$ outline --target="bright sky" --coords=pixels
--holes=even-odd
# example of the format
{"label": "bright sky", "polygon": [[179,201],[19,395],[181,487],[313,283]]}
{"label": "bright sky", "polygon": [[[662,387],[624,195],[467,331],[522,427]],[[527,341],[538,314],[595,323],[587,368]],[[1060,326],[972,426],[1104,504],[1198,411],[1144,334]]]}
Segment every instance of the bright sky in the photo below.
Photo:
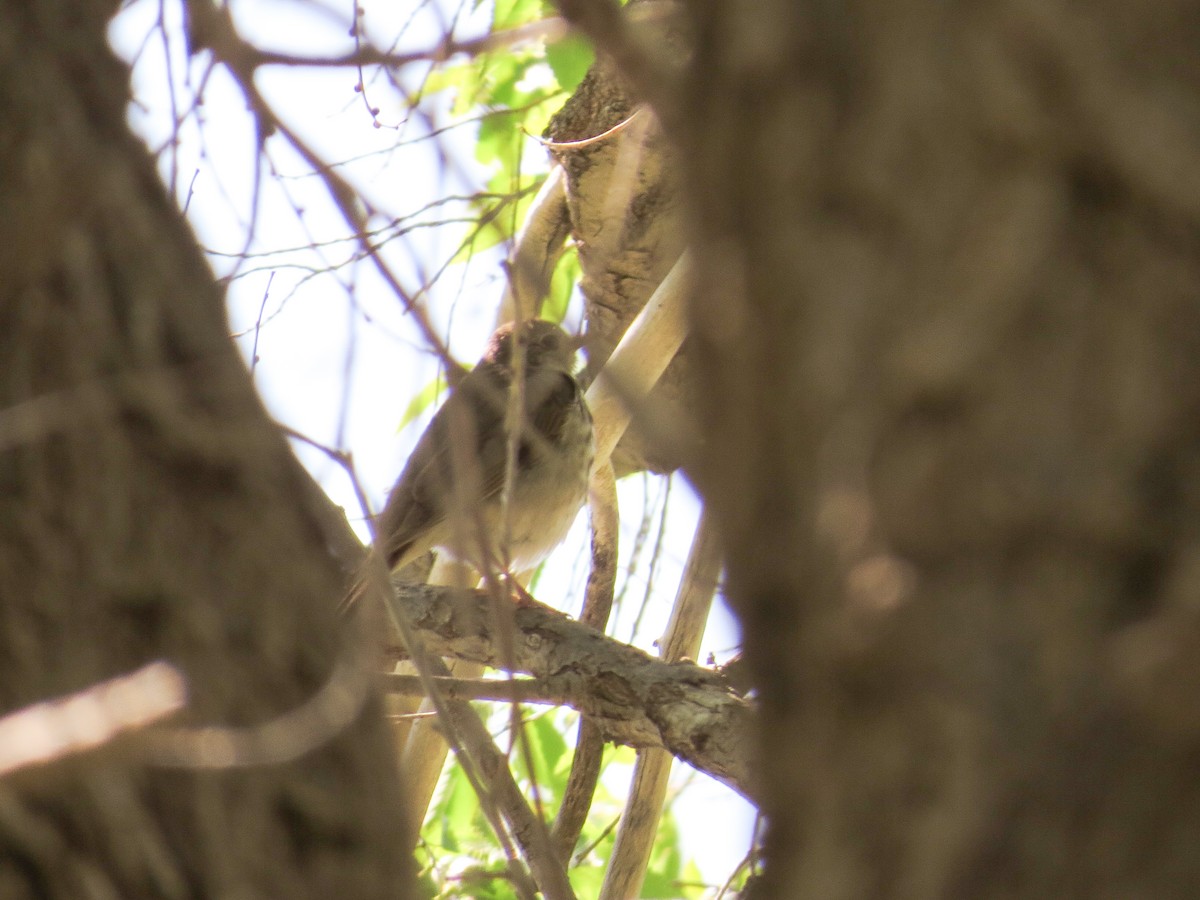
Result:
{"label": "bright sky", "polygon": [[[270,411],[280,422],[328,446],[351,450],[358,476],[377,510],[429,415],[398,430],[410,402],[438,376],[438,365],[398,300],[369,261],[353,260],[354,246],[323,185],[279,135],[268,138],[257,213],[250,209],[255,190],[256,137],[243,98],[223,70],[213,70],[204,87],[204,104],[189,116],[187,104],[205,74],[205,57],[184,58],[180,3],[130,0],[114,22],[109,37],[119,56],[135,63],[130,124],[158,156],[160,172],[187,213],[218,275],[229,277],[228,312],[239,346],[254,365],[254,378]],[[453,123],[447,98],[406,119],[398,92],[379,81],[368,81],[367,97],[383,127],[374,128],[353,69],[275,69],[262,72],[257,85],[285,123],[327,161],[355,160],[338,170],[387,218],[399,219],[444,198],[478,191],[488,174],[473,157],[474,125],[430,137],[430,133]],[[625,573],[644,518],[651,521],[639,567],[623,580],[627,598],[609,633],[649,650],[666,623],[698,513],[698,503],[683,478],[674,479],[658,568],[649,579],[646,562],[657,539],[665,482],[634,476],[621,483],[621,571]],[[686,845],[708,879],[720,884],[748,851],[753,810],[729,790],[677,763],[673,785],[688,784],[674,805]],[[502,286],[499,249],[450,268],[423,300],[431,317],[458,359],[475,361],[493,325]],[[350,52],[348,2],[333,8],[304,0],[236,0],[231,4],[240,34],[262,48],[315,56]],[[364,27],[378,46],[414,50],[435,46],[450,21],[450,3],[365,3]],[[451,257],[464,231],[449,226],[416,228],[379,250],[410,290],[423,283]],[[586,515],[581,515],[570,537],[545,566],[536,594],[549,603],[569,596],[575,612],[588,565]],[[323,487],[361,527],[361,515],[345,472],[317,450],[292,442],[298,454]],[[736,643],[736,627],[718,601],[703,644],[701,662],[712,652],[724,661]],[[490,5],[486,3],[458,25],[458,36],[480,33],[489,21]],[[454,217],[454,203],[410,219],[408,223]],[[531,164],[548,165],[536,144],[529,153]],[[176,145],[169,147],[175,119],[182,119]],[[568,321],[577,324],[581,306],[577,299]],[[422,72],[404,72],[410,90]],[[155,27],[161,11],[169,41]]]}

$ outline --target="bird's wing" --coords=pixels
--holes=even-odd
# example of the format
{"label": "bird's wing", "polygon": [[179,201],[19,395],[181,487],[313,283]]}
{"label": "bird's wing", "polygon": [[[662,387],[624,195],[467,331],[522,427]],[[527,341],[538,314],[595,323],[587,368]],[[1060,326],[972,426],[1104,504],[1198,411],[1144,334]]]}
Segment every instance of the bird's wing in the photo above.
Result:
{"label": "bird's wing", "polygon": [[[377,532],[387,564],[394,568],[431,530],[446,521],[456,503],[465,513],[498,496],[504,487],[509,438],[503,426],[508,396],[508,380],[479,366],[443,404],[420,439],[377,521]],[[573,405],[580,402],[580,387],[569,374],[555,369],[538,369],[527,373],[525,388],[525,426],[518,444],[518,466],[556,447]],[[432,545],[418,548],[420,554]]]}
{"label": "bird's wing", "polygon": [[558,447],[562,439],[565,424],[575,413],[580,406],[585,416],[590,415],[583,404],[581,387],[571,375],[558,369],[546,368],[532,374],[526,385],[526,414],[530,429],[529,439],[535,442],[534,446],[543,442],[551,447]]}
{"label": "bird's wing", "polygon": [[[494,436],[502,433],[506,389],[502,379],[478,366],[450,396],[438,411],[418,442],[378,518],[376,531],[382,552],[390,567],[394,567],[430,531],[446,521],[455,502],[466,508],[490,495],[489,485],[503,480],[504,445],[493,448]],[[480,485],[479,491],[470,491],[470,482]],[[468,470],[473,464],[481,467],[476,473]]]}

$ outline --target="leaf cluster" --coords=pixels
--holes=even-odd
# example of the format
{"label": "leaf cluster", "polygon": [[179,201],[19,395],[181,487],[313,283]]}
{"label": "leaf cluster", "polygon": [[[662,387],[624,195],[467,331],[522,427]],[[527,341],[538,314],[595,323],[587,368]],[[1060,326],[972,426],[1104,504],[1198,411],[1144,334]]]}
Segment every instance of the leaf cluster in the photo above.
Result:
{"label": "leaf cluster", "polygon": [[[473,116],[479,120],[475,150],[476,159],[489,169],[488,191],[516,198],[516,202],[505,204],[502,216],[491,207],[479,211],[487,226],[461,251],[464,258],[513,238],[545,173],[540,165],[530,172],[527,157],[531,136],[541,134],[552,115],[581,81],[595,58],[589,43],[573,34],[554,40],[535,40],[498,48],[459,62],[438,66],[425,81],[424,94],[453,93],[452,113],[462,117]],[[546,0],[495,0],[492,19],[493,33],[530,25],[556,14],[553,5]]]}
{"label": "leaf cluster", "polygon": [[[519,896],[508,880],[504,857],[489,827],[477,797],[460,766],[452,763],[444,772],[437,795],[427,814],[419,853],[424,866],[420,878],[429,898],[486,898],[490,900],[515,900]],[[570,710],[553,709],[524,718],[519,746],[513,746],[510,762],[519,786],[551,822],[565,791],[573,754],[563,735],[573,733],[579,715]],[[590,815],[568,865],[568,874],[578,897],[598,896],[613,848],[616,824],[624,801],[605,786],[633,768],[635,753],[631,748],[608,746],[604,753],[601,781],[594,796]],[[669,806],[664,810],[642,894],[643,898],[697,898],[703,895],[702,877],[694,862],[684,859],[677,823]],[[508,707],[493,713],[493,723],[509,723]],[[481,715],[489,711],[481,704]]]}

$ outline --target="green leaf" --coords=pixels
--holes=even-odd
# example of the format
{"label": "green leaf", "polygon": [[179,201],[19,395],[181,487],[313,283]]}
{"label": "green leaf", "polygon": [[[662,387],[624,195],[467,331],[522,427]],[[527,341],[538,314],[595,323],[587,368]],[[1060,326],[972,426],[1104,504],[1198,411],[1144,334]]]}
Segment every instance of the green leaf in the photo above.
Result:
{"label": "green leaf", "polygon": [[674,880],[652,870],[646,873],[641,891],[639,895],[642,900],[677,900],[681,894]]}
{"label": "green leaf", "polygon": [[543,0],[495,0],[493,16],[493,30],[513,27],[542,19],[546,15]]}
{"label": "green leaf", "polygon": [[[689,897],[699,897],[704,895],[704,890],[697,886],[704,883],[705,879],[694,861],[688,861],[681,872],[680,881],[690,886],[684,889],[685,895]],[[740,891],[741,884],[745,881],[744,875],[734,883]],[[691,885],[698,885],[692,888]]]}
{"label": "green leaf", "polygon": [[636,763],[637,752],[634,748],[623,745],[608,745],[605,749],[603,766],[607,766],[613,764],[632,766]]}
{"label": "green leaf", "polygon": [[511,216],[502,213],[476,226],[471,226],[472,230],[463,241],[451,261],[455,263],[466,262],[477,253],[482,252],[511,239],[514,235],[511,227]]}
{"label": "green leaf", "polygon": [[[567,744],[559,730],[559,723],[553,716],[543,715],[529,723],[530,731],[535,737],[535,757],[538,775],[544,780],[551,781],[554,775],[563,771],[561,764],[566,758],[568,750]],[[557,796],[561,796],[563,785],[547,784]]]}
{"label": "green leaf", "polygon": [[447,850],[458,852],[462,849],[462,842],[473,836],[477,831],[474,820],[479,812],[478,800],[460,766],[455,765],[447,772],[444,798],[430,818],[428,828],[436,832],[432,839]]}
{"label": "green leaf", "polygon": [[435,403],[448,386],[446,380],[439,374],[412,398],[404,411],[397,427],[397,431],[401,430],[415,420]]}
{"label": "green leaf", "polygon": [[439,895],[439,889],[433,878],[433,872],[431,868],[425,868],[418,876],[416,889],[418,897],[424,900],[431,900]]}
{"label": "green leaf", "polygon": [[495,876],[485,867],[470,867],[461,874],[462,887],[447,895],[453,897],[471,898],[471,900],[518,900],[515,890],[505,879]]}
{"label": "green leaf", "polygon": [[523,220],[536,194],[536,189],[544,178],[543,174],[521,176],[514,185],[506,176],[498,176],[491,180],[495,187],[492,193],[503,193],[510,192],[515,195],[498,201],[490,201],[490,205],[481,209],[479,224],[468,227],[468,233],[452,259],[454,263],[465,262],[475,254],[512,239],[519,224]]}
{"label": "green leaf", "polygon": [[679,879],[682,866],[682,855],[679,843],[679,835],[676,820],[670,808],[663,810],[649,863],[650,868],[664,877],[674,881]]}
{"label": "green leaf", "polygon": [[513,169],[520,160],[524,135],[521,130],[519,117],[510,113],[499,113],[485,116],[481,121],[475,151],[476,160],[484,164],[499,163],[503,170]]}
{"label": "green leaf", "polygon": [[662,813],[641,896],[647,900],[675,900],[679,898],[699,897],[703,895],[703,879],[694,863],[690,861],[684,866],[677,821],[671,809],[667,807]]}
{"label": "green leaf", "polygon": [[578,897],[595,897],[599,896],[605,873],[604,867],[585,865],[580,865],[569,868],[568,875],[571,886]]}
{"label": "green leaf", "polygon": [[563,91],[572,92],[583,79],[595,59],[594,52],[589,42],[582,38],[572,34],[562,39],[547,44],[545,48],[545,58]]}
{"label": "green leaf", "polygon": [[486,105],[515,106],[519,93],[516,86],[525,76],[527,70],[535,60],[529,52],[513,53],[502,56],[495,54],[490,55],[484,63],[486,74],[486,83],[489,88],[487,95],[476,98]]}
{"label": "green leaf", "polygon": [[[478,88],[480,81],[480,67],[473,62],[456,64],[446,63],[438,65],[431,70],[422,84],[422,96],[428,96],[447,90],[458,90],[460,102],[464,93],[473,94]],[[456,109],[455,113],[460,115],[462,111]],[[464,91],[468,87],[472,89]]]}

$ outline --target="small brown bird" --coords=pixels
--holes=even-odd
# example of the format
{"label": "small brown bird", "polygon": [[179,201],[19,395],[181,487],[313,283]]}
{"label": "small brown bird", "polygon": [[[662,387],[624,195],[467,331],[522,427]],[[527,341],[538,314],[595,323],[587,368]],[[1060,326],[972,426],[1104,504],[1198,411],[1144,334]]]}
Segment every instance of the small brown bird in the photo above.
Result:
{"label": "small brown bird", "polygon": [[[542,320],[528,320],[518,329],[510,322],[493,333],[482,360],[461,380],[425,430],[376,520],[376,547],[391,572],[400,570],[435,546],[483,571],[491,568],[518,574],[538,564],[563,540],[585,499],[594,450],[592,418],[573,372],[578,342],[556,325]],[[514,443],[506,426],[506,414],[515,374],[517,343],[523,350],[523,396],[521,429]],[[516,459],[505,523],[501,504],[510,447],[516,446]],[[363,591],[361,578],[342,603],[343,612],[354,604]]]}

